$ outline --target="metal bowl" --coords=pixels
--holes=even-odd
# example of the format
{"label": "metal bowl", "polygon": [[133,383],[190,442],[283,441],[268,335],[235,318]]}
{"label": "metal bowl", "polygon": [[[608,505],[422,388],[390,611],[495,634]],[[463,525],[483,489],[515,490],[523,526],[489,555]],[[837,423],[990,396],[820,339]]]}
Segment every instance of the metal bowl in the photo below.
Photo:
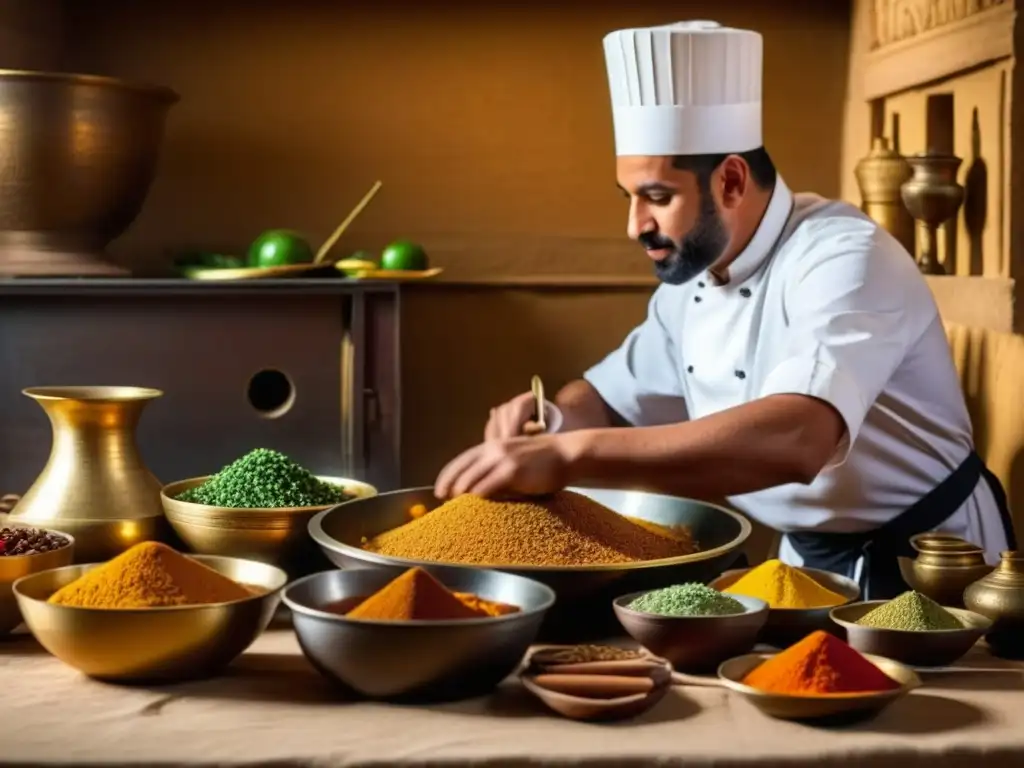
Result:
{"label": "metal bowl", "polygon": [[675,668],[685,672],[697,673],[715,670],[725,660],[751,651],[757,643],[758,636],[769,616],[768,604],[762,600],[745,596],[729,595],[745,607],[743,613],[721,616],[669,616],[647,613],[631,609],[628,604],[645,593],[637,592],[617,598],[613,604],[616,616],[628,634],[650,652],[671,662]]}
{"label": "metal bowl", "polygon": [[880,655],[912,666],[929,667],[945,666],[952,664],[967,654],[976,643],[992,627],[992,620],[970,611],[948,607],[944,609],[959,619],[964,626],[960,629],[929,631],[906,631],[863,626],[856,623],[862,616],[889,601],[880,600],[860,602],[831,610],[831,619],[845,630],[848,644],[862,653]]}
{"label": "metal bowl", "polygon": [[486,567],[535,579],[553,588],[560,599],[547,618],[542,635],[548,641],[567,641],[606,636],[618,629],[611,603],[621,593],[659,588],[688,581],[708,581],[733,564],[740,555],[739,549],[751,533],[751,524],[741,515],[719,506],[692,500],[635,491],[570,488],[621,514],[668,526],[687,525],[702,549],[696,553],[679,557],[633,563],[583,566],[510,566],[499,564],[491,566],[429,562],[386,556],[364,550],[361,541],[409,522],[411,507],[423,504],[429,511],[440,505],[431,488],[424,487],[381,494],[372,498],[356,500],[317,514],[309,523],[309,534],[333,563],[342,568],[369,567],[386,569],[394,576],[415,565],[431,571],[438,565],[471,571]]}
{"label": "metal bowl", "polygon": [[[809,609],[769,609],[768,617],[758,641],[779,648],[786,648],[816,630],[823,630],[842,637],[842,629],[831,620],[830,612],[838,605],[829,607]],[[820,570],[800,567],[800,571],[812,578],[825,588],[844,597],[845,601],[840,605],[846,605],[858,599],[860,595],[860,588],[857,582],[843,576]],[[707,585],[720,591],[725,591],[753,568],[727,571]]]}
{"label": "metal bowl", "polygon": [[900,687],[889,691],[854,694],[814,695],[794,695],[766,692],[741,683],[744,678],[771,656],[760,654],[750,654],[725,661],[718,669],[718,678],[724,686],[740,695],[766,715],[780,719],[849,721],[860,720],[874,715],[922,684],[920,679],[914,671],[899,663],[883,657],[868,655],[864,656],[889,677],[900,683]]}
{"label": "metal bowl", "polygon": [[279,603],[288,576],[279,568],[255,561],[221,557],[198,556],[194,559],[245,585],[259,589],[261,593],[245,599],[218,604],[137,609],[99,609],[50,604],[46,600],[56,591],[100,564],[67,566],[24,577],[14,583],[13,590],[27,627],[45,649],[65,663],[92,677],[113,682],[173,682],[211,677],[242,653],[266,629]]}
{"label": "metal bowl", "polygon": [[76,255],[100,253],[109,242],[124,232],[140,212],[156,171],[168,110],[180,98],[172,90],[95,76],[0,69],[0,145],[5,149],[0,155],[0,249],[39,253],[42,262],[47,252]]}
{"label": "metal bowl", "polygon": [[3,527],[18,528],[30,527],[66,537],[69,541],[68,545],[58,549],[36,554],[0,556],[0,634],[9,634],[22,623],[23,619],[12,589],[13,583],[28,575],[69,565],[73,562],[75,547],[75,539],[70,534],[50,528],[37,526],[3,523]]}
{"label": "metal bowl", "polygon": [[338,683],[348,693],[376,699],[407,701],[437,701],[463,699],[487,693],[517,668],[538,633],[544,616],[556,599],[551,588],[529,579],[496,571],[437,567],[430,572],[449,589],[520,607],[520,612],[503,616],[449,621],[375,621],[351,618],[324,609],[334,604],[346,611],[390,582],[395,575],[382,569],[333,570],[310,575],[289,585],[284,594],[303,653],[322,674]]}
{"label": "metal bowl", "polygon": [[[175,496],[206,481],[209,475],[171,483],[162,488],[160,496],[168,522],[186,547],[195,553],[256,560],[284,568],[293,578],[310,572],[310,568],[321,570],[331,567],[308,536],[308,524],[313,516],[335,505],[294,508],[226,508],[179,501]],[[377,495],[376,487],[352,479],[322,476],[320,480],[341,486],[358,498],[368,498]]]}

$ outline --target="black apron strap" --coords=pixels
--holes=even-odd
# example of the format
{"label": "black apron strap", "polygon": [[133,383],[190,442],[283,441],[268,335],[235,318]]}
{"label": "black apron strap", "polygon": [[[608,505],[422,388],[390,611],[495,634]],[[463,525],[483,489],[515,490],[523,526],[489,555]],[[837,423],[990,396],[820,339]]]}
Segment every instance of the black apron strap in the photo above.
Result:
{"label": "black apron strap", "polygon": [[852,578],[858,559],[864,558],[859,581],[864,600],[890,599],[909,589],[899,572],[898,557],[914,557],[914,552],[909,541],[914,535],[939,529],[966,503],[983,477],[989,485],[995,498],[1010,549],[1017,547],[1005,492],[997,477],[987,469],[979,455],[973,451],[962,464],[940,484],[906,511],[877,529],[861,533],[829,533],[804,531],[786,534],[790,544],[801,557],[805,566],[825,570]]}

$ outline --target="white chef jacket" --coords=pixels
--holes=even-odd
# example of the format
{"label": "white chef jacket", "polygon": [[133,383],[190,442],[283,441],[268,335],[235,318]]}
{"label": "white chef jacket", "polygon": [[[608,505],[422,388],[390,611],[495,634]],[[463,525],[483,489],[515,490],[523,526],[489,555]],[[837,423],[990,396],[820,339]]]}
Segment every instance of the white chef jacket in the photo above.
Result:
{"label": "white chef jacket", "polygon": [[[973,450],[972,426],[934,297],[911,258],[892,236],[852,205],[809,194],[792,194],[780,176],[766,212],[750,243],[728,268],[729,282],[720,286],[706,273],[681,286],[661,285],[651,299],[646,320],[631,332],[620,347],[584,374],[609,406],[635,427],[668,424],[701,417],[772,394],[794,393],[813,396],[832,404],[845,421],[847,433],[832,460],[811,484],[789,484],[729,498],[736,508],[777,531],[859,532],[876,528],[908,509],[948,477]],[[941,529],[982,546],[993,564],[1008,544],[994,497],[983,478],[970,498]],[[784,537],[778,556],[794,566],[802,561]]]}

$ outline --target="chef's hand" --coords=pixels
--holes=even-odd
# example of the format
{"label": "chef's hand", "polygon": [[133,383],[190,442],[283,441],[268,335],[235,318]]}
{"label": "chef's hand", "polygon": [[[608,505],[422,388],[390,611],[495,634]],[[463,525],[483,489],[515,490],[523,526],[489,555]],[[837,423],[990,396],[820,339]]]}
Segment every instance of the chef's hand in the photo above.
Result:
{"label": "chef's hand", "polygon": [[502,440],[522,436],[524,425],[536,418],[536,400],[531,392],[526,392],[491,410],[489,419],[486,426],[484,437],[485,441]]}
{"label": "chef's hand", "polygon": [[435,495],[440,499],[450,499],[467,492],[487,497],[514,495],[542,495],[560,490],[569,484],[572,461],[568,445],[569,435],[543,435],[490,440],[463,453],[443,468],[435,483]]}

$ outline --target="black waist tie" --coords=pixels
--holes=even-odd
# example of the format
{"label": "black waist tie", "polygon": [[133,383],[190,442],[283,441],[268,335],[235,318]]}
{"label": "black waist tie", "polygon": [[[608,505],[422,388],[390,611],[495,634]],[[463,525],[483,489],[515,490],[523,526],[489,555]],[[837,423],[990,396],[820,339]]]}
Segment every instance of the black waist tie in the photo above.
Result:
{"label": "black waist tie", "polygon": [[914,557],[915,553],[909,542],[910,537],[938,529],[966,503],[982,478],[988,483],[1000,513],[1009,549],[1016,550],[1016,540],[1005,491],[998,478],[989,470],[976,452],[972,451],[962,464],[940,484],[918,502],[895,518],[877,529],[860,533],[833,533],[806,531],[788,533],[787,538],[806,566],[852,577],[859,557],[864,558],[860,580],[863,600],[890,599],[909,589],[900,574],[897,557]]}

